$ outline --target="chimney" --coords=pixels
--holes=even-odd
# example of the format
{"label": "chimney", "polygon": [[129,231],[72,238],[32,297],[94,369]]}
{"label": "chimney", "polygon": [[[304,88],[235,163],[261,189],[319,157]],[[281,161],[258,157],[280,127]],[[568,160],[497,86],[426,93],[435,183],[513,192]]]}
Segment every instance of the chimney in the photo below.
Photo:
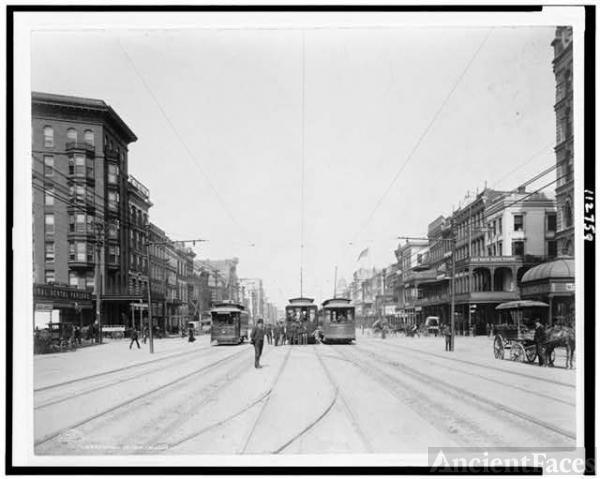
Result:
{"label": "chimney", "polygon": [[526,193],[526,187],[524,186],[519,186],[517,190],[518,193]]}

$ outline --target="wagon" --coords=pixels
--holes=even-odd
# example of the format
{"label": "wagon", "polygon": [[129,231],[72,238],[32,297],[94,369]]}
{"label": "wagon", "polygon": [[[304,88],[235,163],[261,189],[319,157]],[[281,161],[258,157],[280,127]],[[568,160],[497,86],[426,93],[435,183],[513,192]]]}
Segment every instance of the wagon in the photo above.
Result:
{"label": "wagon", "polygon": [[[495,334],[493,344],[493,351],[496,359],[505,359],[508,351],[508,356],[512,361],[523,362],[527,361],[532,363],[536,360],[537,354],[536,344],[534,340],[534,330],[529,327],[525,324],[524,317],[527,313],[534,314],[541,308],[547,308],[548,304],[537,301],[514,301],[500,304],[495,309],[501,313],[508,313],[510,316],[510,320],[502,324],[495,325]],[[550,358],[553,362],[554,357]]]}

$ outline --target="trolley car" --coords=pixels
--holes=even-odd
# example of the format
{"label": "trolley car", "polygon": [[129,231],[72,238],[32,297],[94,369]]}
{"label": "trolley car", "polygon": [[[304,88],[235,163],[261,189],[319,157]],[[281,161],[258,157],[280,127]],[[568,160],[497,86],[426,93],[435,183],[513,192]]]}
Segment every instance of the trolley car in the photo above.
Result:
{"label": "trolley car", "polygon": [[243,305],[237,304],[231,301],[225,301],[216,305],[211,311],[211,342],[217,344],[239,344],[244,342],[248,337],[249,316]]}
{"label": "trolley car", "polygon": [[323,334],[323,342],[328,343],[345,343],[349,344],[356,339],[355,307],[350,304],[350,299],[342,298],[333,298],[323,302],[321,311]]}
{"label": "trolley car", "polygon": [[313,304],[314,299],[310,298],[299,297],[290,299],[289,303],[286,307],[286,333],[290,344],[302,344],[302,335],[306,335],[307,342],[312,344],[316,341],[314,335],[317,328],[317,313],[318,309],[317,305]]}

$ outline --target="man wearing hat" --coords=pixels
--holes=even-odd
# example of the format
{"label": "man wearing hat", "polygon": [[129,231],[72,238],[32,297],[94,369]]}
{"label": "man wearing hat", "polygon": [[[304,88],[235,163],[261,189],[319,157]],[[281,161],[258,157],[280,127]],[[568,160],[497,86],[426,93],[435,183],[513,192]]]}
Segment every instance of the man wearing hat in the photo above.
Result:
{"label": "man wearing hat", "polygon": [[256,326],[252,330],[250,338],[251,338],[251,342],[254,346],[255,350],[255,368],[262,368],[259,363],[261,354],[263,349],[264,343],[265,332],[262,319],[258,319]]}
{"label": "man wearing hat", "polygon": [[546,366],[545,355],[545,349],[544,345],[546,338],[545,331],[543,326],[537,317],[535,320],[535,328],[534,339],[536,346],[536,350],[539,360],[539,366]]}

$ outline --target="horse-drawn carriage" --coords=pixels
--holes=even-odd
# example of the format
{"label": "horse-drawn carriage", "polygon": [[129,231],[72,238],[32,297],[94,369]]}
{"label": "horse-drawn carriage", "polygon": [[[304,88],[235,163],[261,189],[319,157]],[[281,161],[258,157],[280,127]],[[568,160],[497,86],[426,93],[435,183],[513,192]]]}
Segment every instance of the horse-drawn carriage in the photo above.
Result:
{"label": "horse-drawn carriage", "polygon": [[62,352],[71,349],[76,350],[76,343],[73,324],[68,322],[61,322],[59,323],[48,323],[45,328],[41,330],[37,329],[34,333],[34,353]]}
{"label": "horse-drawn carriage", "polygon": [[[535,331],[533,327],[533,318],[539,318],[541,309],[549,307],[545,302],[522,300],[499,304],[496,308],[502,316],[511,318],[502,324],[494,325],[495,334],[493,344],[494,357],[498,359],[504,359],[508,350],[508,356],[512,361],[533,363],[538,357],[538,348],[534,339]],[[575,348],[575,335],[574,328],[563,326],[544,327],[542,350],[545,357],[545,362],[552,366],[555,359],[555,348],[563,346],[566,348],[566,366],[572,368],[573,353]]]}

